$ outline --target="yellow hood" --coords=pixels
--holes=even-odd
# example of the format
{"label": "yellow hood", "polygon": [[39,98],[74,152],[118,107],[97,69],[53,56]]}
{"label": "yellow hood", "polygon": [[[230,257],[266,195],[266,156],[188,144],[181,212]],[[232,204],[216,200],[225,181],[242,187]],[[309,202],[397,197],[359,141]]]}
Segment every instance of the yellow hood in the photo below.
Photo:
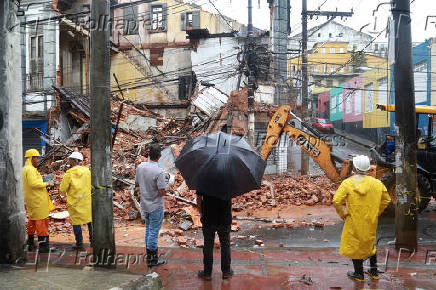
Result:
{"label": "yellow hood", "polygon": [[351,178],[354,182],[354,186],[353,191],[362,196],[366,195],[372,190],[373,184],[370,182],[366,182],[371,178],[367,176],[357,175],[356,175]]}

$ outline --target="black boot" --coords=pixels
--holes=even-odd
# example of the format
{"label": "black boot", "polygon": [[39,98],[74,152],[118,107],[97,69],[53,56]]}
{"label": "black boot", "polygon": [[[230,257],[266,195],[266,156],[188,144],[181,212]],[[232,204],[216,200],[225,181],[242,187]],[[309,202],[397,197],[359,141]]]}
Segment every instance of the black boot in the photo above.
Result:
{"label": "black boot", "polygon": [[158,251],[158,249],[154,250],[156,251],[151,251],[151,262],[149,266],[150,267],[158,266],[159,265],[166,264],[166,260],[159,260]]}
{"label": "black boot", "polygon": [[362,282],[364,281],[363,264],[363,260],[361,259],[354,259],[352,260],[354,268],[354,272],[351,272],[351,271],[347,273],[347,276],[356,281]]}
{"label": "black boot", "polygon": [[152,251],[147,249],[146,250],[146,262],[148,267],[152,267]]}
{"label": "black boot", "polygon": [[47,253],[56,251],[56,248],[54,247],[50,248],[49,243],[49,236],[38,236],[39,250],[40,253]]}
{"label": "black boot", "polygon": [[85,251],[85,249],[83,245],[83,243],[77,243],[76,241],[76,245],[73,246],[73,249],[79,251]]}
{"label": "black boot", "polygon": [[32,234],[33,235],[28,235],[28,238],[26,244],[27,244],[27,248],[28,252],[30,252],[34,251],[35,247],[34,240],[34,235]]}

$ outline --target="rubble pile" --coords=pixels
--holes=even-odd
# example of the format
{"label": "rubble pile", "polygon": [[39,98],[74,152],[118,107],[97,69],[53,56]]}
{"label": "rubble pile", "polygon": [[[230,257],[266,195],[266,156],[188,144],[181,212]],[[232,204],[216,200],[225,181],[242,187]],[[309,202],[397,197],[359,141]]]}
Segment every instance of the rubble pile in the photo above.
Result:
{"label": "rubble pile", "polygon": [[[114,100],[111,104],[112,113],[111,118],[113,128],[116,128],[119,113],[122,106],[116,138],[113,148],[112,157],[112,169],[114,176],[113,182],[114,198],[114,218],[118,220],[134,220],[141,217],[139,210],[139,196],[133,192],[136,167],[142,162],[147,160],[149,145],[156,142],[165,147],[171,146],[174,157],[179,155],[188,137],[195,137],[201,133],[202,126],[193,127],[189,118],[182,121],[165,118],[148,110],[143,106],[123,103],[119,100]],[[49,192],[56,208],[54,212],[67,211],[66,198],[59,195],[58,188],[65,173],[69,168],[67,158],[72,151],[79,150],[84,156],[83,166],[90,167],[90,156],[89,119],[86,117],[87,113],[77,106],[73,106],[68,113],[72,113],[76,116],[81,114],[80,122],[75,118],[79,128],[75,133],[80,132],[80,137],[74,137],[69,139],[65,145],[57,140],[53,144],[53,149],[45,157],[39,167],[40,172],[44,174],[53,174],[56,186]],[[69,220],[52,220],[50,227],[50,232],[64,232],[73,230]],[[170,197],[166,197],[166,204],[173,205],[166,210],[180,216],[187,204]],[[186,187],[178,188],[184,183],[181,175],[176,174],[176,183],[172,186],[174,190],[179,189],[182,196],[194,201],[194,197]],[[147,124],[151,125],[145,128]]]}
{"label": "rubble pile", "polygon": [[253,191],[242,196],[235,198],[233,205],[233,211],[252,210],[270,208],[275,207],[278,203],[280,206],[295,205],[311,205],[320,204],[331,205],[334,193],[338,185],[333,183],[327,178],[323,176],[314,177],[308,176],[300,176],[296,177],[288,175],[284,175],[280,176],[266,176],[265,179],[273,184],[274,190],[273,194],[268,186],[262,185],[261,189]]}
{"label": "rubble pile", "polygon": [[[193,126],[191,116],[182,121],[171,118],[166,118],[150,111],[143,105],[137,105],[116,99],[111,102],[112,113],[111,117],[113,132],[116,136],[112,154],[114,218],[119,221],[130,221],[140,219],[141,215],[139,207],[140,196],[134,192],[135,174],[136,167],[142,162],[147,160],[149,145],[155,142],[159,143],[163,146],[171,148],[173,159],[178,157],[188,138],[193,138],[219,127],[214,115]],[[289,175],[280,176],[265,176],[265,183],[261,188],[234,199],[233,206],[235,212],[258,210],[290,205],[308,205],[321,204],[330,205],[337,186],[325,177],[293,177]],[[58,139],[51,142],[53,148],[45,157],[38,169],[44,174],[53,174],[57,185],[49,192],[56,208],[55,213],[67,210],[66,197],[59,195],[58,188],[64,174],[68,169],[67,158],[69,154],[75,150],[79,150],[84,156],[83,166],[90,167],[90,147],[89,106],[83,99],[78,103],[70,96],[63,104],[70,104],[66,109],[61,110],[74,120],[74,127],[72,131],[72,137],[65,143],[61,143]],[[191,246],[202,247],[201,241],[184,237],[184,232],[188,230],[195,230],[201,228],[200,215],[195,206],[196,202],[196,193],[188,188],[181,175],[174,171],[175,175],[175,184],[171,186],[172,194],[165,197],[165,211],[167,215],[167,219],[175,229],[161,233],[182,246]],[[69,220],[52,220],[50,227],[50,232],[65,232],[73,230]],[[278,109],[274,106],[261,104],[256,104],[256,110],[271,115]],[[232,226],[232,231],[239,232],[240,226],[236,221]]]}

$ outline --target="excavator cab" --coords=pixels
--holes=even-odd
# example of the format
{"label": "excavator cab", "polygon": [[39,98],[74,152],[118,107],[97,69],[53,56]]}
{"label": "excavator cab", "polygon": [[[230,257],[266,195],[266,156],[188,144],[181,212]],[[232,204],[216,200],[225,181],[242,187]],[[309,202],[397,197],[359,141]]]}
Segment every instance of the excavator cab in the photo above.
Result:
{"label": "excavator cab", "polygon": [[[428,135],[424,136],[417,134],[417,181],[418,185],[417,192],[417,208],[419,213],[426,208],[432,197],[436,198],[436,135],[433,129],[434,116],[436,115],[436,106],[416,105],[416,112],[417,116],[424,114],[428,114],[429,118]],[[376,150],[372,150],[372,156],[376,164],[376,175],[386,185],[394,204],[396,200],[395,189],[395,175],[394,171],[395,167],[395,160],[388,160],[383,158]],[[378,104],[377,108],[383,111],[395,112],[395,105],[382,105]]]}

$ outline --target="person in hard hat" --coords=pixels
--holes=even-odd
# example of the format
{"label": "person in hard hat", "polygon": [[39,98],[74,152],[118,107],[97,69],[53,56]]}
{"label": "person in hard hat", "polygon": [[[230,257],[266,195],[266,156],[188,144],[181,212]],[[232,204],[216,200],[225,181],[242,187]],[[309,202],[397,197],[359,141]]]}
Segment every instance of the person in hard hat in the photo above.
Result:
{"label": "person in hard hat", "polygon": [[[341,255],[352,259],[354,267],[354,272],[348,272],[347,275],[351,278],[357,281],[364,281],[363,262],[364,259],[370,258],[370,269],[367,273],[374,279],[378,279],[377,260],[375,242],[378,223],[378,218],[389,204],[391,200],[387,190],[381,181],[366,175],[370,168],[370,162],[367,156],[361,155],[353,158],[353,165],[356,171],[356,174],[343,181],[334,196],[333,203],[338,214],[345,222],[342,232],[340,250]],[[345,201],[346,211],[342,208]]]}
{"label": "person in hard hat", "polygon": [[86,167],[80,166],[80,162],[83,161],[83,155],[78,152],[73,152],[69,157],[69,163],[72,168],[67,171],[63,177],[58,193],[67,195],[67,207],[73,227],[73,231],[75,236],[76,244],[73,249],[84,251],[82,231],[81,225],[87,224],[89,233],[89,239],[92,244],[92,229],[91,186],[91,171]]}
{"label": "person in hard hat", "polygon": [[55,208],[48,194],[47,187],[50,187],[54,185],[54,181],[44,182],[42,177],[36,168],[39,162],[40,154],[36,149],[30,149],[25,152],[25,165],[22,171],[23,179],[23,186],[25,206],[29,217],[27,224],[27,233],[28,237],[27,242],[28,250],[33,251],[35,247],[34,242],[34,235],[37,234],[39,247],[39,252],[46,253],[54,248],[50,249],[49,244],[49,234],[48,230],[49,222],[49,212]]}

